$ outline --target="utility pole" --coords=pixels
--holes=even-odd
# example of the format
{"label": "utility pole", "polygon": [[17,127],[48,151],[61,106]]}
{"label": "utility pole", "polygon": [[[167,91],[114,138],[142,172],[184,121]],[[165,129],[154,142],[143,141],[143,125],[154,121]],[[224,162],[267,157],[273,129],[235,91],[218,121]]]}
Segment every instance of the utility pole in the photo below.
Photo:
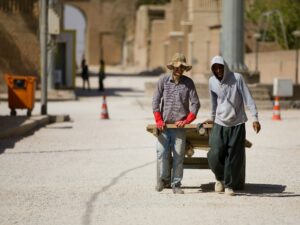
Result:
{"label": "utility pole", "polygon": [[297,30],[292,33],[295,38],[296,50],[296,63],[295,61],[296,66],[295,69],[296,67],[295,76],[295,82],[296,86],[298,83],[298,79],[299,63],[299,42],[300,34],[300,30]]}
{"label": "utility pole", "polygon": [[244,0],[223,0],[223,22],[222,27],[221,48],[221,52],[230,69],[236,72],[240,72],[248,70],[244,63]]}
{"label": "utility pole", "polygon": [[258,71],[258,59],[259,45],[259,41],[261,37],[261,34],[260,33],[256,33],[252,36],[254,36],[255,42],[255,71]]}
{"label": "utility pole", "polygon": [[41,84],[42,82],[41,91],[41,114],[46,116],[47,112],[47,47],[48,27],[48,0],[40,0],[40,33],[41,63]]}

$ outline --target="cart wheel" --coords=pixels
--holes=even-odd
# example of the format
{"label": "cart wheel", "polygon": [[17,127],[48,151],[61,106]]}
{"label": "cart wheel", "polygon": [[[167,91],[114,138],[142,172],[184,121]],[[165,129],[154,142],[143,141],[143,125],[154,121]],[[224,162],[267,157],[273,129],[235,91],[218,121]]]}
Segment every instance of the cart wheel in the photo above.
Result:
{"label": "cart wheel", "polygon": [[16,116],[17,114],[16,110],[15,109],[11,109],[10,115],[12,116]]}
{"label": "cart wheel", "polygon": [[235,188],[237,190],[243,190],[245,185],[246,169],[246,156],[244,159],[244,162],[240,173],[240,177],[238,182]]}
{"label": "cart wheel", "polygon": [[31,110],[29,108],[27,111],[27,116],[30,117],[31,115]]}

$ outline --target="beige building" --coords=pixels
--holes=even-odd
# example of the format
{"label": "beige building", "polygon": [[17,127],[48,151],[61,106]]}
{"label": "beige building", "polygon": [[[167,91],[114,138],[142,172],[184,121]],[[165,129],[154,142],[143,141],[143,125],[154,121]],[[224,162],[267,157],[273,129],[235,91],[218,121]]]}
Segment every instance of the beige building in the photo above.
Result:
{"label": "beige building", "polygon": [[137,16],[135,42],[134,50],[135,56],[135,65],[149,69],[154,69],[158,67],[164,67],[175,52],[182,52],[187,56],[187,60],[193,65],[192,75],[200,80],[204,80],[204,75],[207,71],[211,55],[219,54],[219,45],[221,9],[221,0],[173,0],[168,4],[160,7],[154,6],[143,6],[138,9]]}
{"label": "beige building", "polygon": [[89,64],[95,65],[99,65],[99,60],[103,57],[107,64],[114,65],[122,63],[122,40],[119,39],[117,34],[115,33],[114,26],[114,1],[100,0],[64,0],[64,2],[73,6],[79,9],[85,17],[87,26],[86,29],[86,50],[85,55]]}
{"label": "beige building", "polygon": [[[213,56],[220,54],[220,37],[222,14],[222,0],[171,0],[171,2],[163,6],[143,6],[138,9],[135,34],[134,51],[134,64],[142,68],[151,70],[160,67],[165,68],[165,66],[175,52],[181,52],[185,54],[189,63],[193,64],[193,68],[190,75],[196,80],[200,82],[207,82],[207,79],[210,74],[210,61]],[[271,84],[275,77],[290,79],[295,81],[295,68],[296,64],[294,51],[282,51],[278,44],[265,42],[260,44],[259,60],[260,82]],[[255,47],[255,40],[253,36],[256,31],[252,24],[245,24],[245,51],[253,51]],[[255,53],[245,53],[245,64],[251,72],[255,70]],[[246,7],[251,4],[251,0],[245,0]],[[271,51],[269,47],[274,50]]]}

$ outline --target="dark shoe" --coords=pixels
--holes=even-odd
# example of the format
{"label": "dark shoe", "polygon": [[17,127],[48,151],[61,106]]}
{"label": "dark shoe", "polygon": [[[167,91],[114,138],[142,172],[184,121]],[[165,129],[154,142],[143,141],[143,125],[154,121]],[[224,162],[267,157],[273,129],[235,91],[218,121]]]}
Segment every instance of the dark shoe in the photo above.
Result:
{"label": "dark shoe", "polygon": [[164,186],[163,182],[161,182],[157,184],[155,188],[155,189],[157,192],[161,192],[164,188]]}
{"label": "dark shoe", "polygon": [[171,186],[170,182],[166,182],[165,184],[164,182],[164,188],[170,189],[171,187]]}
{"label": "dark shoe", "polygon": [[179,187],[173,187],[172,189],[174,194],[184,194],[184,191]]}
{"label": "dark shoe", "polygon": [[160,192],[165,188],[171,188],[171,186],[170,181],[168,181],[162,180],[162,181],[158,183],[156,187],[155,186],[156,191]]}

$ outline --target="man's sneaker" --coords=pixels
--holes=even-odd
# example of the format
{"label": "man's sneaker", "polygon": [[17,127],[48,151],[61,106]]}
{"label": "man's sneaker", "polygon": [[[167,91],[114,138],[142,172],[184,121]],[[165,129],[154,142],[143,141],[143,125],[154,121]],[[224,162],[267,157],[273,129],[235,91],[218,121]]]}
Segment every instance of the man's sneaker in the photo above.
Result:
{"label": "man's sneaker", "polygon": [[234,196],[235,194],[232,188],[225,188],[225,194],[230,196]]}
{"label": "man's sneaker", "polygon": [[215,192],[223,192],[224,190],[224,186],[222,181],[218,181],[218,179],[215,184]]}
{"label": "man's sneaker", "polygon": [[174,194],[184,194],[184,191],[179,187],[173,187],[172,189]]}

